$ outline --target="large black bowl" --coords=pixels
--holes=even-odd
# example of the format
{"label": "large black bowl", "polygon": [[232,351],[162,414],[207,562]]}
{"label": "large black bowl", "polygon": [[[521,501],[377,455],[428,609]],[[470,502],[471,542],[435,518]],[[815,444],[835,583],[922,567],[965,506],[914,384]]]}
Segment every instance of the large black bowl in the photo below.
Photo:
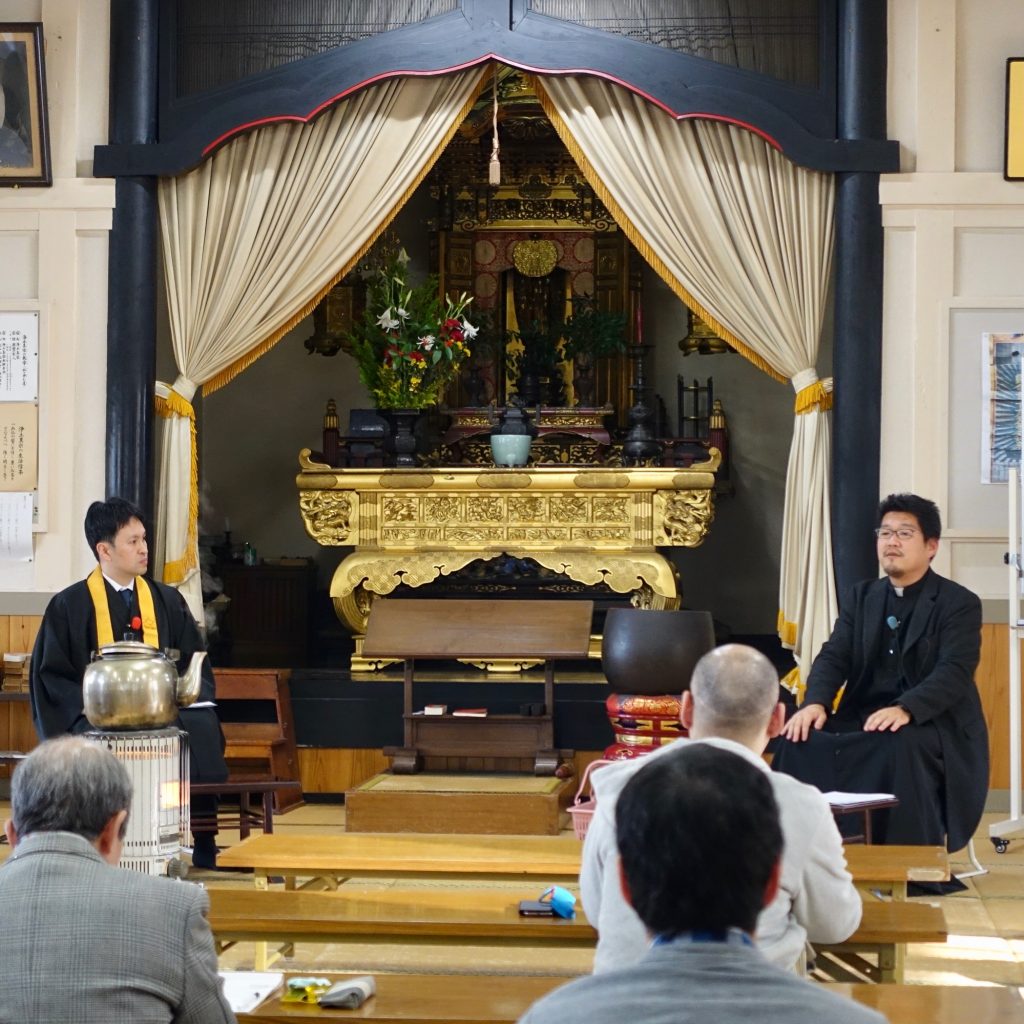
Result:
{"label": "large black bowl", "polygon": [[635,694],[677,694],[688,688],[693,669],[699,659],[715,646],[712,615],[708,612],[683,610],[661,611],[624,608],[609,610],[605,619],[601,653],[602,668],[612,692]]}

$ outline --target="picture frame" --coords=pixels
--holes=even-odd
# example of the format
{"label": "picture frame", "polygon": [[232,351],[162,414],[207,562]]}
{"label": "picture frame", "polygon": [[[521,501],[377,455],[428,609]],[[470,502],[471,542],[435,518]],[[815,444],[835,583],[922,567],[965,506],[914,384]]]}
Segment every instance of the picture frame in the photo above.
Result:
{"label": "picture frame", "polygon": [[0,23],[0,186],[52,186],[43,44],[43,27],[41,23]]}
{"label": "picture frame", "polygon": [[1024,58],[1008,58],[1006,72],[1005,140],[1004,153],[1004,179],[1008,181],[1024,180]]}

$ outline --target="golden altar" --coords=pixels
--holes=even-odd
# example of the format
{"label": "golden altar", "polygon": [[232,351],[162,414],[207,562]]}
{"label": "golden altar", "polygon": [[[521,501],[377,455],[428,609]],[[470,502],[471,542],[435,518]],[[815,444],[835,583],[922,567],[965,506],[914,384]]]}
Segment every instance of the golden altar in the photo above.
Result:
{"label": "golden altar", "polygon": [[589,586],[603,583],[616,593],[629,595],[634,606],[656,609],[678,608],[679,598],[675,568],[658,548],[699,546],[714,516],[714,489],[720,454],[712,447],[708,460],[688,467],[630,467],[538,466],[515,469],[471,467],[377,468],[335,468],[312,460],[309,448],[300,452],[297,482],[300,508],[307,533],[321,545],[353,547],[335,571],[329,591],[340,619],[358,635],[363,635],[374,596],[391,594],[398,586],[420,587],[475,562],[505,555],[533,560],[547,569]]}

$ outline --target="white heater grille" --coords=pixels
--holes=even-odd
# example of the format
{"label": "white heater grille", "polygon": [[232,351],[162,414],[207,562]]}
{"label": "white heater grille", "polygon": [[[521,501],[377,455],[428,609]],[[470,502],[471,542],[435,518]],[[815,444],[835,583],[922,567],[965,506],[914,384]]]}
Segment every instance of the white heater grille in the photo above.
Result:
{"label": "white heater grille", "polygon": [[104,745],[127,769],[133,784],[133,798],[120,866],[152,875],[172,874],[183,844],[188,838],[190,828],[189,809],[189,754],[187,734],[174,728],[143,732],[92,732],[84,734],[84,738]]}

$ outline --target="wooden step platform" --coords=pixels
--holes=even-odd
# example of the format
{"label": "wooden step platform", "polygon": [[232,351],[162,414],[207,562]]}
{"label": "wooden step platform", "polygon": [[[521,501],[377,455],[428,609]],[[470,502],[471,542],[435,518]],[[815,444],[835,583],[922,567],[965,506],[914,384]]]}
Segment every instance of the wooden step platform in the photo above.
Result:
{"label": "wooden step platform", "polygon": [[385,771],[346,793],[346,830],[350,832],[396,832],[460,834],[556,835],[569,825],[567,809],[576,792],[577,780],[519,774],[421,773],[414,775],[398,775]]}

